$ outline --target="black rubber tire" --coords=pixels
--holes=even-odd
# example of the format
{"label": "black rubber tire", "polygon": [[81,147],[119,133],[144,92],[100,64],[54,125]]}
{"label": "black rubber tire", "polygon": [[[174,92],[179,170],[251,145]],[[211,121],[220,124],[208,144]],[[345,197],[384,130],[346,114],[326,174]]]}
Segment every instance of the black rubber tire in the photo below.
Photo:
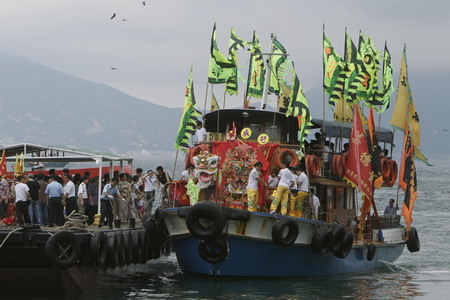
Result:
{"label": "black rubber tire", "polygon": [[[284,217],[274,225],[272,231],[272,236],[273,242],[277,245],[282,247],[286,247],[290,246],[294,243],[298,236],[299,230],[297,223],[291,218]],[[286,228],[288,228],[287,234],[284,236],[283,234]]]}
{"label": "black rubber tire", "polygon": [[374,259],[376,251],[376,249],[375,245],[372,244],[368,246],[367,256],[367,260],[370,261],[372,261]]}
{"label": "black rubber tire", "polygon": [[165,216],[165,212],[163,208],[159,207],[155,210],[153,217],[154,215],[154,221],[157,226],[164,223]]}
{"label": "black rubber tire", "polygon": [[130,231],[126,230],[124,230],[122,234],[123,234],[123,238],[124,258],[124,262],[127,266],[131,264],[133,260],[132,243],[131,238]]}
{"label": "black rubber tire", "polygon": [[342,246],[335,252],[334,253],[335,256],[341,258],[346,258],[350,252],[352,248],[353,244],[354,237],[353,233],[349,232],[346,232]]}
{"label": "black rubber tire", "polygon": [[91,236],[89,245],[90,251],[91,262],[93,266],[97,266],[103,268],[107,267],[107,236],[104,232],[100,231],[95,231],[93,236]]}
{"label": "black rubber tire", "polygon": [[333,242],[333,231],[329,230],[327,226],[321,226],[315,233],[311,241],[310,247],[313,252],[322,255],[326,253],[332,248]]}
{"label": "black rubber tire", "polygon": [[[209,239],[213,239],[220,235],[223,230],[225,226],[226,220],[225,215],[223,209],[213,202],[209,201],[202,201],[194,205],[188,212],[186,218],[186,224],[189,230],[193,236],[203,240]],[[212,224],[209,228],[202,225],[200,220],[206,220]]]}
{"label": "black rubber tire", "polygon": [[140,258],[139,262],[142,264],[146,263],[148,259],[149,240],[148,236],[145,230],[140,230],[139,233],[140,237],[139,242],[140,240]]}
{"label": "black rubber tire", "polygon": [[108,261],[107,265],[112,269],[118,266],[119,256],[117,247],[118,245],[117,236],[115,232],[111,232],[107,233],[107,261]]}
{"label": "black rubber tire", "polygon": [[[65,269],[69,268],[76,264],[80,258],[81,254],[81,247],[80,243],[74,234],[70,232],[66,231],[58,232],[47,240],[44,250],[47,257],[52,263],[52,264],[58,268]],[[61,250],[61,246],[64,250]],[[68,253],[64,252],[68,250]]]}
{"label": "black rubber tire", "polygon": [[140,258],[141,254],[140,249],[140,235],[138,230],[133,230],[130,232],[131,236],[132,244],[133,262],[134,264],[140,263]]}
{"label": "black rubber tire", "polygon": [[122,268],[125,264],[125,256],[126,258],[125,252],[123,234],[124,233],[120,230],[121,231],[116,231],[117,241],[118,262],[118,266]]}
{"label": "black rubber tire", "polygon": [[185,207],[181,207],[177,209],[177,213],[178,217],[182,218],[186,218],[188,212],[191,207],[189,206]]}
{"label": "black rubber tire", "polygon": [[151,247],[151,251],[152,257],[153,259],[157,259],[160,258],[161,254],[161,247],[157,244],[153,244]]}
{"label": "black rubber tire", "polygon": [[226,219],[236,220],[239,221],[243,221],[248,222],[251,217],[251,212],[247,210],[232,208],[226,207],[225,209],[224,207]]}
{"label": "black rubber tire", "polygon": [[147,221],[145,224],[145,227],[148,235],[158,243],[161,244],[165,243],[167,239],[167,231],[165,223],[163,222],[158,225],[156,223],[154,216],[151,216]]}
{"label": "black rubber tire", "polygon": [[341,247],[345,237],[345,227],[341,224],[333,224],[332,228],[333,236],[333,243],[332,247],[330,251],[334,253],[336,251]]}
{"label": "black rubber tire", "polygon": [[200,242],[198,251],[201,258],[207,262],[213,264],[222,262],[228,255],[228,244],[225,238],[219,237],[219,238],[208,240],[204,240]]}
{"label": "black rubber tire", "polygon": [[406,242],[408,250],[413,253],[413,252],[417,252],[420,251],[420,242],[418,234],[416,229],[414,228],[416,227],[411,227],[409,232],[408,235],[408,241]]}

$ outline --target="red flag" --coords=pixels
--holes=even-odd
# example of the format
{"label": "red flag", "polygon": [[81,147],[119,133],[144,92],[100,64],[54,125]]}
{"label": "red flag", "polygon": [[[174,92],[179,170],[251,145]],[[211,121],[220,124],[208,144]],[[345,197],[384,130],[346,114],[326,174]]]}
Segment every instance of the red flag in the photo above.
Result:
{"label": "red flag", "polygon": [[0,178],[6,176],[7,171],[6,168],[6,162],[5,151],[4,149],[2,156],[2,158],[0,162]]}
{"label": "red flag", "polygon": [[232,141],[236,139],[236,127],[234,121],[233,123],[232,128],[229,132],[228,131],[226,135],[227,141]]}
{"label": "red flag", "polygon": [[363,194],[364,202],[361,208],[360,221],[359,225],[361,238],[364,230],[365,218],[370,212],[372,200],[372,176],[373,176],[371,163],[372,159],[370,153],[368,144],[366,139],[364,127],[359,107],[356,103],[353,107],[354,114],[353,115],[353,126],[350,141],[349,153],[347,158],[346,167],[344,178],[348,183],[357,188]]}

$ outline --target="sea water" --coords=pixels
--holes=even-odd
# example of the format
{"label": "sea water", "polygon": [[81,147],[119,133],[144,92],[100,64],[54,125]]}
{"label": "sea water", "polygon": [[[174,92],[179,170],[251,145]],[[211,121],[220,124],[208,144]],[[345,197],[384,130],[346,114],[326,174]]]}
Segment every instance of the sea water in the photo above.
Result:
{"label": "sea water", "polygon": [[[433,167],[426,167],[417,161],[419,197],[415,206],[413,215],[414,221],[413,225],[417,228],[421,243],[421,252],[411,253],[405,248],[403,254],[394,264],[386,263],[378,269],[367,273],[347,275],[281,279],[213,279],[182,273],[173,254],[148,263],[148,270],[129,276],[105,278],[100,281],[96,288],[83,294],[65,295],[55,295],[51,293],[35,298],[48,299],[225,299],[229,300],[238,299],[450,299],[450,234],[448,228],[450,217],[450,157],[440,157],[432,159]],[[397,187],[377,192],[377,204],[381,215],[390,198],[396,198]],[[403,200],[403,194],[400,192],[400,204]]]}

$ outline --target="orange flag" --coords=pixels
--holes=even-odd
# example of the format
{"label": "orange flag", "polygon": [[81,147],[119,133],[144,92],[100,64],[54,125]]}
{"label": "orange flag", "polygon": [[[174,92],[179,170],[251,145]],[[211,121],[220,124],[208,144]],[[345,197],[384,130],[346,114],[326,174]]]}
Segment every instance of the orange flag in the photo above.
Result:
{"label": "orange flag", "polygon": [[359,225],[361,238],[364,230],[365,218],[370,212],[372,200],[372,176],[373,176],[371,164],[372,160],[365,134],[364,125],[363,125],[361,113],[358,105],[354,103],[353,108],[354,113],[353,116],[353,125],[350,140],[350,145],[346,165],[346,169],[344,174],[344,178],[348,183],[357,188],[363,195],[364,202],[361,208],[360,221]]}

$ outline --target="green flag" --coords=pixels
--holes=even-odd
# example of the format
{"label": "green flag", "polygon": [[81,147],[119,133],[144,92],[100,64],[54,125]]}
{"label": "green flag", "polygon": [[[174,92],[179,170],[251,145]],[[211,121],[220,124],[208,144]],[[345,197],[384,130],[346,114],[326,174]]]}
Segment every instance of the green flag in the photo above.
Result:
{"label": "green flag", "polygon": [[197,116],[201,116],[201,113],[195,109],[195,99],[194,92],[192,75],[192,71],[193,67],[191,65],[189,78],[186,86],[184,110],[180,122],[178,132],[175,144],[177,150],[181,150],[186,151],[186,148],[189,148],[189,138],[195,133],[197,118]]}
{"label": "green flag", "polygon": [[349,93],[351,84],[356,78],[360,72],[360,68],[362,61],[361,57],[357,49],[350,36],[346,32],[345,53],[345,59],[347,67],[348,72],[345,81],[343,95],[343,99],[347,102],[351,102],[354,100],[350,97],[354,95]]}
{"label": "green flag", "polygon": [[208,82],[212,84],[217,84],[226,83],[227,79],[231,77],[233,73],[234,64],[225,58],[218,48],[216,40],[216,24],[214,23],[211,42],[210,58],[209,65],[208,78]]}
{"label": "green flag", "polygon": [[228,59],[234,66],[232,71],[232,75],[227,80],[226,90],[229,95],[238,94],[238,73],[239,73],[237,57],[236,54],[237,50],[244,49],[248,43],[238,37],[233,27],[231,30],[231,34],[229,46],[229,54]]}
{"label": "green flag", "polygon": [[366,102],[369,107],[373,107],[380,113],[384,112],[389,106],[390,102],[390,98],[394,90],[393,79],[393,72],[394,70],[391,56],[386,44],[385,45],[383,59],[382,81],[382,85],[381,90],[377,88],[373,94],[372,98],[367,100]]}
{"label": "green flag", "polygon": [[[287,56],[285,55],[271,55],[270,59],[271,67],[271,71],[269,85],[269,91],[276,95],[280,95],[280,74],[284,72],[283,64],[286,62]],[[272,45],[272,53],[277,54],[287,54],[286,50],[280,42],[274,37]]]}
{"label": "green flag", "polygon": [[373,98],[373,94],[378,84],[379,56],[379,52],[376,48],[371,39],[365,39],[363,35],[360,34],[357,64],[356,72],[357,74],[349,83],[346,101],[349,102],[357,102],[362,100],[366,101],[369,99]]}
{"label": "green flag", "polygon": [[286,113],[286,116],[290,116],[298,118],[298,125],[299,129],[298,138],[300,143],[301,151],[303,153],[305,135],[308,133],[307,126],[311,126],[312,119],[308,105],[303,89],[296,73],[293,68],[291,93],[289,97],[289,102]]}
{"label": "green flag", "polygon": [[330,42],[328,38],[323,33],[323,60],[324,74],[323,85],[326,93],[330,95],[332,92],[336,84],[343,69],[343,65],[341,57],[337,54]]}
{"label": "green flag", "polygon": [[257,36],[255,31],[253,34],[253,39],[251,47],[251,56],[249,70],[247,85],[247,97],[261,98],[263,94],[264,84],[264,76],[265,70],[263,56],[259,53],[261,53],[261,47]]}

